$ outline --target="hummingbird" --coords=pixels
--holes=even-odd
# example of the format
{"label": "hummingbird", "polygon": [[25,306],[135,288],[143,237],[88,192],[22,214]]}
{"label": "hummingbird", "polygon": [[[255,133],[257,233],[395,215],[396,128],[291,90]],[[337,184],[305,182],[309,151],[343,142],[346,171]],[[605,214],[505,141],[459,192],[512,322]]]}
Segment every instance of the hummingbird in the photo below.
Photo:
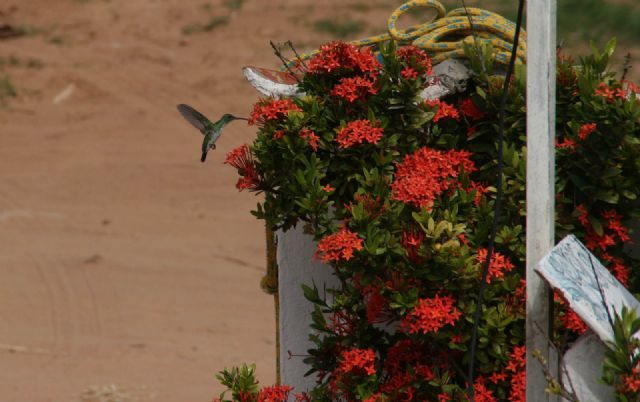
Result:
{"label": "hummingbird", "polygon": [[185,104],[178,104],[177,108],[180,113],[189,123],[200,131],[204,136],[202,148],[201,162],[205,162],[208,150],[217,148],[215,144],[221,134],[223,128],[232,121],[237,120],[249,120],[241,117],[237,117],[231,114],[224,114],[217,122],[212,122],[202,114],[190,106]]}

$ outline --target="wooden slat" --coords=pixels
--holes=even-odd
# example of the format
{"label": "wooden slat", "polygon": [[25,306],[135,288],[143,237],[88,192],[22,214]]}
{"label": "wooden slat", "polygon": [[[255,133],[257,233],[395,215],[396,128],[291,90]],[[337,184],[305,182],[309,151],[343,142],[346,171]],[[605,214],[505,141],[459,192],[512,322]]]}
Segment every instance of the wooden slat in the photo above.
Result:
{"label": "wooden slat", "polygon": [[527,237],[526,241],[527,253],[526,258],[527,300],[526,305],[527,385],[526,398],[527,402],[548,402],[556,399],[545,394],[546,381],[539,363],[531,355],[534,350],[540,350],[551,366],[556,366],[557,359],[548,347],[549,332],[549,299],[547,286],[534,271],[534,267],[553,246],[554,242],[554,182],[555,168],[554,142],[555,134],[556,10],[556,0],[529,0],[527,4],[527,209]]}

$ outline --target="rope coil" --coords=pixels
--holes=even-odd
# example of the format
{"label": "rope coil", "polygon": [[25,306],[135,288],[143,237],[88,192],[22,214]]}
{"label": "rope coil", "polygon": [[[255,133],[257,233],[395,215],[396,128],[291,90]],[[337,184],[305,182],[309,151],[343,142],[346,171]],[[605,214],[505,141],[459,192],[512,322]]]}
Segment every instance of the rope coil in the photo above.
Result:
{"label": "rope coil", "polygon": [[[356,46],[378,46],[382,43],[394,40],[401,45],[412,45],[427,51],[436,64],[450,58],[465,58],[465,47],[476,44],[491,45],[495,62],[502,65],[508,65],[515,33],[515,24],[502,16],[498,14],[479,8],[457,8],[447,13],[445,8],[438,0],[413,0],[405,3],[392,12],[387,21],[387,33],[347,42]],[[417,8],[429,8],[434,10],[436,14],[433,19],[422,24],[415,25],[403,30],[397,29],[397,22],[401,16],[411,10]],[[520,31],[520,45],[516,53],[518,63],[526,63],[526,32]],[[305,60],[315,55],[318,51],[302,54],[299,59]]]}

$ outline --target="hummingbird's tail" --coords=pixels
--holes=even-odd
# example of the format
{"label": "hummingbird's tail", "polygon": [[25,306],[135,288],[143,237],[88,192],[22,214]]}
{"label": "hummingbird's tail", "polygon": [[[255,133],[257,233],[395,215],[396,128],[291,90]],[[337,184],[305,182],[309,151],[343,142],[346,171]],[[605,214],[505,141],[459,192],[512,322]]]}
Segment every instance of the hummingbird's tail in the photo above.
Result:
{"label": "hummingbird's tail", "polygon": [[201,162],[205,162],[207,155],[206,151],[205,153],[204,151],[201,156]]}

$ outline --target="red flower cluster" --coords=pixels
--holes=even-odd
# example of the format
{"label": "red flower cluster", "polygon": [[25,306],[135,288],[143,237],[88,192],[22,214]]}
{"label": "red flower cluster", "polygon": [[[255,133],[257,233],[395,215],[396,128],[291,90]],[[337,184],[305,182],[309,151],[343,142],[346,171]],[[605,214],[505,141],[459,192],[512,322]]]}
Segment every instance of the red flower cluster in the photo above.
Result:
{"label": "red flower cluster", "polygon": [[474,383],[474,400],[477,402],[497,402],[496,398],[493,396],[493,392],[486,387],[484,378],[482,376],[478,376]]}
{"label": "red flower cluster", "polygon": [[566,328],[571,331],[577,334],[582,334],[587,330],[587,326],[582,320],[574,311],[567,307],[564,314],[559,316],[559,319]]}
{"label": "red flower cluster", "polygon": [[511,388],[509,396],[509,402],[526,402],[526,346],[515,346],[513,351],[510,355],[510,360],[505,370],[511,372]]}
{"label": "red flower cluster", "polygon": [[476,182],[471,182],[469,188],[466,190],[470,193],[475,190],[474,199],[473,201],[475,206],[479,206],[480,203],[484,194],[485,194],[489,191],[488,190],[487,186],[480,184]]}
{"label": "red flower cluster", "polygon": [[413,70],[418,69],[416,73],[425,74],[431,74],[432,70],[432,64],[431,60],[428,55],[425,51],[415,46],[404,46],[396,51],[397,56]]}
{"label": "red flower cluster", "polygon": [[[560,142],[556,137],[555,144],[556,149],[567,149],[570,153],[576,150],[579,144],[575,140],[571,138],[565,138]],[[597,130],[597,127],[596,123],[589,123],[587,124],[582,124],[579,130],[578,138],[581,141],[587,140],[588,136]]]}
{"label": "red flower cluster", "polygon": [[363,240],[355,233],[350,231],[344,226],[341,230],[334,234],[328,235],[321,239],[314,254],[314,258],[321,259],[324,263],[328,263],[332,261],[349,260],[353,257],[354,250],[358,251],[363,249]]}
{"label": "red flower cluster", "polygon": [[602,213],[602,218],[607,219],[607,227],[618,237],[621,242],[625,243],[631,241],[628,228],[627,228],[621,224],[622,215],[618,214],[615,210],[607,210]]}
{"label": "red flower cluster", "polygon": [[427,298],[419,299],[417,304],[406,316],[402,322],[401,327],[410,334],[417,333],[421,333],[426,334],[430,332],[436,332],[445,325],[449,324],[453,326],[462,313],[454,306],[455,302],[453,297],[448,295],[442,296],[437,294],[432,298]]}
{"label": "red flower cluster", "polygon": [[344,98],[351,103],[358,99],[365,100],[368,95],[372,94],[373,95],[378,93],[377,89],[375,87],[376,82],[374,77],[370,78],[361,77],[361,76],[342,78],[339,83],[335,85],[330,94],[333,96]]}
{"label": "red flower cluster", "polygon": [[268,98],[261,100],[254,105],[254,108],[250,115],[249,124],[254,125],[254,124],[263,125],[270,121],[278,120],[286,116],[291,111],[302,111],[294,102],[289,99],[274,99]]}
{"label": "red flower cluster", "polygon": [[630,273],[630,269],[624,265],[623,260],[620,258],[611,256],[609,253],[605,252],[601,254],[602,259],[608,262],[608,268],[610,271],[625,287],[629,286]]}
{"label": "red flower cluster", "polygon": [[403,68],[401,72],[401,76],[406,79],[413,79],[417,78],[418,74],[418,72],[412,68],[408,66],[407,66]]}
{"label": "red flower cluster", "polygon": [[245,144],[235,149],[234,149],[227,154],[224,163],[236,168],[241,177],[238,180],[236,186],[240,191],[247,189],[254,191],[260,190],[262,182],[262,177],[257,171],[255,162],[250,149],[248,145]]}
{"label": "red flower cluster", "polygon": [[632,374],[623,376],[622,381],[622,387],[623,392],[628,393],[636,393],[640,392],[640,365],[636,363],[636,366],[632,368]]}
{"label": "red flower cluster", "polygon": [[335,41],[324,45],[320,47],[320,51],[308,61],[308,73],[313,74],[324,74],[333,72],[337,70],[342,71],[347,71],[362,74],[362,73],[377,74],[381,66],[369,48],[360,48],[356,46],[341,42]]}
{"label": "red flower cluster", "polygon": [[356,318],[342,311],[338,311],[329,315],[328,318],[327,329],[337,335],[342,337],[347,336],[352,333],[356,326],[357,325]]}
{"label": "red flower cluster", "polygon": [[375,352],[371,349],[362,349],[355,348],[342,351],[339,366],[336,371],[341,374],[355,374],[360,375],[365,374],[369,376],[376,373],[375,364]]}
{"label": "red flower cluster", "polygon": [[424,260],[419,254],[420,247],[425,238],[424,232],[420,229],[412,228],[412,229],[403,231],[402,236],[401,243],[403,247],[407,253],[407,258],[413,263],[419,263]]}
{"label": "red flower cluster", "polygon": [[368,120],[366,119],[362,119],[350,122],[337,133],[336,140],[339,144],[340,148],[348,148],[356,144],[371,143],[375,144],[382,138],[383,132],[383,128],[377,127]]}
{"label": "red flower cluster", "polygon": [[309,145],[313,150],[313,151],[317,151],[319,138],[313,131],[307,128],[303,128],[305,129],[300,130],[299,134],[300,138],[305,139],[308,141]]}
{"label": "red flower cluster", "polygon": [[556,137],[555,143],[555,147],[559,149],[566,149],[572,152],[573,151],[577,148],[577,144],[575,140],[569,138],[565,138],[561,141],[559,141]]}
{"label": "red flower cluster", "polygon": [[610,255],[609,252],[610,247],[615,246],[617,242],[626,243],[631,241],[628,228],[621,223],[622,216],[614,210],[609,210],[602,212],[601,217],[606,223],[603,228],[603,232],[601,236],[596,232],[589,220],[588,213],[584,205],[580,204],[576,208],[579,214],[578,219],[586,231],[585,242],[586,247],[609,263],[609,269],[612,273],[623,285],[627,286],[630,273],[628,267],[624,266],[622,259]]}
{"label": "red flower cluster", "polygon": [[415,389],[411,385],[419,380],[430,381],[436,379],[432,364],[428,363],[431,359],[425,352],[424,346],[415,343],[408,339],[404,339],[399,341],[388,350],[384,364],[385,380],[380,386],[380,391],[389,397],[389,400],[396,401],[410,401],[414,400]]}
{"label": "red flower cluster", "polygon": [[628,98],[628,92],[621,88],[616,88],[615,90],[609,87],[605,82],[601,82],[598,86],[594,93],[596,95],[601,96],[605,98],[610,102],[615,101],[615,98],[619,98],[625,100]]}
{"label": "red flower cluster", "polygon": [[625,85],[626,92],[628,97],[636,97],[639,93],[640,95],[640,86],[639,86],[632,82],[627,80],[622,80],[621,82],[624,87]]}
{"label": "red flower cluster", "polygon": [[478,120],[484,118],[485,114],[480,110],[479,110],[470,97],[469,97],[462,101],[459,107],[460,112],[466,117],[471,120]]}
{"label": "red flower cluster", "polygon": [[596,123],[592,123],[588,124],[585,124],[581,125],[579,132],[579,139],[583,141],[592,133],[596,131],[597,128]]}
{"label": "red flower cluster", "polygon": [[[489,267],[489,271],[486,280],[487,283],[490,283],[493,278],[500,279],[504,278],[505,272],[510,272],[514,267],[514,266],[507,257],[495,251],[491,255],[491,261]],[[483,266],[487,257],[488,250],[485,248],[480,248],[477,253],[477,261]]]}
{"label": "red flower cluster", "polygon": [[388,318],[383,312],[383,311],[387,305],[387,301],[381,293],[381,289],[379,286],[369,285],[363,289],[364,301],[366,305],[366,312],[367,320],[370,324],[383,322]]}
{"label": "red flower cluster", "polygon": [[434,100],[426,100],[425,104],[432,108],[437,107],[436,113],[433,119],[433,122],[436,123],[440,120],[448,117],[456,120],[460,120],[460,115],[454,106],[447,103],[438,99]]}
{"label": "red flower cluster", "polygon": [[419,207],[432,208],[435,199],[443,192],[461,187],[458,178],[462,169],[467,173],[473,172],[476,168],[470,158],[471,154],[467,151],[461,150],[440,151],[424,147],[412,154],[405,156],[403,162],[398,164],[395,180],[392,184],[392,198]]}
{"label": "red flower cluster", "polygon": [[[375,199],[368,194],[361,194],[357,193],[354,197],[356,203],[358,204],[362,203],[364,212],[369,215],[369,219],[374,220],[382,214],[385,210],[384,200],[378,194]],[[351,213],[354,205],[352,201],[348,204],[343,206]]]}
{"label": "red flower cluster", "polygon": [[265,387],[260,390],[257,397],[257,402],[287,402],[290,391],[294,388],[286,385],[275,385]]}

